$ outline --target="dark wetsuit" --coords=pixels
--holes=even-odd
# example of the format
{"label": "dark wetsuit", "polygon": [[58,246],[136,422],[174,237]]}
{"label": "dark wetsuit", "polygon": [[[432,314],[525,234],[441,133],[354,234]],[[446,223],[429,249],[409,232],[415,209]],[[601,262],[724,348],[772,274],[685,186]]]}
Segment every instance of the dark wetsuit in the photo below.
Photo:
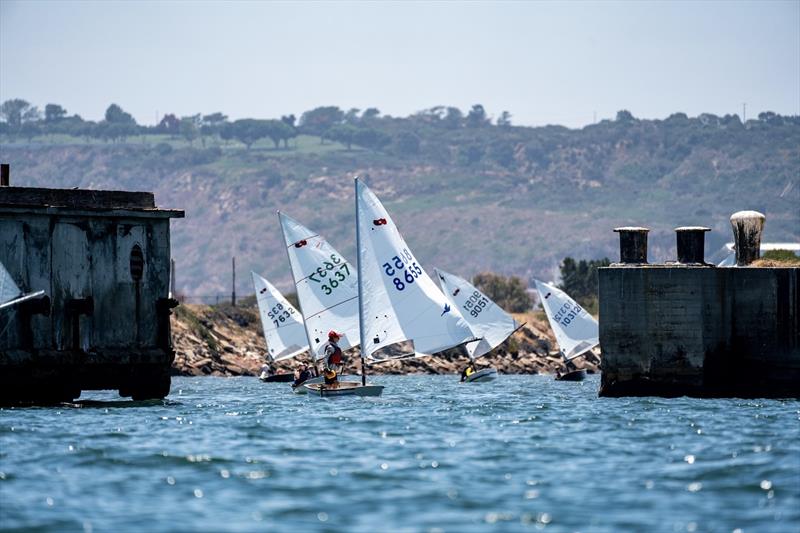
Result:
{"label": "dark wetsuit", "polygon": [[299,374],[298,379],[295,380],[294,384],[297,386],[312,378],[312,374],[310,370],[306,369]]}

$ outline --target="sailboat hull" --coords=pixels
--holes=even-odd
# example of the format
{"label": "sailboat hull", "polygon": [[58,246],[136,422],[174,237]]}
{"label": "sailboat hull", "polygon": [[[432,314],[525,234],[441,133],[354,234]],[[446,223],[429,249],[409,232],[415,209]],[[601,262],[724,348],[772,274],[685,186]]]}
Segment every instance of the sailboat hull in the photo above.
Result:
{"label": "sailboat hull", "polygon": [[465,379],[465,383],[480,382],[486,382],[495,380],[498,376],[498,371],[494,368],[485,368],[473,373]]}
{"label": "sailboat hull", "polygon": [[[307,380],[298,386],[292,385],[292,391],[296,394],[307,394],[308,390],[303,386],[305,385],[320,384],[324,382],[324,376],[318,376]],[[360,376],[339,376],[340,383],[346,382],[360,384],[361,379]]]}
{"label": "sailboat hull", "polygon": [[559,381],[582,381],[586,378],[586,373],[583,369],[572,371],[567,373],[556,377],[555,379]]}
{"label": "sailboat hull", "polygon": [[346,396],[367,396],[374,397],[381,396],[384,387],[380,385],[362,385],[359,383],[343,381],[339,383],[337,387],[332,387],[319,383],[303,384],[302,388],[306,389],[306,393],[319,397],[328,398]]}
{"label": "sailboat hull", "polygon": [[295,379],[293,373],[282,373],[271,375],[267,375],[263,373],[258,378],[263,382],[268,383],[279,382],[283,383],[287,382],[291,382]]}

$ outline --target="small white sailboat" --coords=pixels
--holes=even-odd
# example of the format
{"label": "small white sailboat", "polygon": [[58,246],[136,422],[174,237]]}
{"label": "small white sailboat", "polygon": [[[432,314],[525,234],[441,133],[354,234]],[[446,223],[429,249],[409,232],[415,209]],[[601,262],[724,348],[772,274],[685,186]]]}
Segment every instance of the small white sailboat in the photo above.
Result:
{"label": "small white sailboat", "polygon": [[[384,386],[366,384],[366,361],[387,360],[377,353],[381,348],[404,341],[413,341],[416,356],[426,355],[468,342],[474,338],[469,327],[457,309],[453,308],[413,255],[383,205],[364,183],[355,179],[357,229],[359,317],[362,366],[362,386],[342,388],[336,395],[381,395]],[[329,394],[328,390],[308,384],[309,392]]]}
{"label": "small white sailboat", "polygon": [[16,284],[7,270],[4,265],[0,261],[0,310],[8,309],[26,301],[42,297],[45,293],[43,290],[25,294]]}
{"label": "small white sailboat", "polygon": [[[492,350],[506,340],[519,326],[514,318],[469,282],[459,277],[439,269],[435,269],[442,291],[454,307],[460,311],[473,333],[474,337],[479,338],[478,342],[468,343],[466,347],[471,363]],[[470,374],[465,378],[465,382],[474,382],[491,381],[497,378],[498,373],[495,368],[490,367],[478,370]]]}
{"label": "small white sailboat", "polygon": [[[276,362],[292,358],[308,349],[306,333],[301,315],[268,280],[251,271],[262,326],[270,360]],[[263,372],[259,378],[263,381],[293,381],[292,374],[279,374],[277,378]]]}
{"label": "small white sailboat", "polygon": [[[564,292],[550,284],[535,280],[536,288],[550,325],[555,335],[561,354],[570,369],[572,360],[587,352],[599,344],[599,331],[598,322],[585,310]],[[563,380],[579,380],[584,378],[586,373],[582,370],[575,370],[556,378]]]}
{"label": "small white sailboat", "polygon": [[[356,268],[350,263],[320,235],[279,210],[278,214],[291,268],[308,343],[315,363],[324,357],[324,347],[328,338],[328,331],[333,330],[341,335],[338,344],[342,351],[358,346],[359,335],[358,316],[358,293]],[[309,384],[322,383],[322,376],[305,381]],[[353,376],[338,376],[340,383],[352,380]],[[306,389],[300,386],[292,386],[296,393],[305,393]]]}

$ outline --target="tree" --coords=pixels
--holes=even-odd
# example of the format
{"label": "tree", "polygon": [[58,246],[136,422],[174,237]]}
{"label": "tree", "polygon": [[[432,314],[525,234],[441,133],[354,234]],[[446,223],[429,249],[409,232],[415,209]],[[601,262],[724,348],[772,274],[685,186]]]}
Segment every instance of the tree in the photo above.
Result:
{"label": "tree", "polygon": [[21,99],[12,99],[4,102],[0,107],[0,114],[10,126],[18,128],[23,123],[23,116],[31,111],[31,106],[29,102]]}
{"label": "tree", "polygon": [[420,145],[420,139],[416,134],[409,132],[402,132],[395,137],[394,142],[395,152],[399,155],[414,155],[419,153]]}
{"label": "tree", "polygon": [[289,127],[279,121],[273,120],[241,119],[231,123],[226,124],[221,131],[221,137],[226,140],[231,139],[235,139],[243,143],[248,150],[254,143],[260,139],[270,137],[275,143],[277,148],[279,141],[275,138],[283,139],[286,134],[286,128],[281,132],[276,129]]}
{"label": "tree", "polygon": [[181,135],[188,141],[191,146],[199,134],[199,130],[198,126],[201,120],[201,115],[199,114],[193,116],[181,117],[179,124],[179,130]]}
{"label": "tree", "polygon": [[454,107],[448,107],[445,115],[442,122],[445,127],[449,129],[456,129],[460,128],[463,122],[463,114],[458,108]]}
{"label": "tree", "polygon": [[302,131],[306,133],[319,136],[322,143],[328,129],[337,124],[341,123],[344,117],[344,112],[336,106],[323,106],[304,112],[301,116],[299,124]]}
{"label": "tree", "polygon": [[503,111],[496,121],[496,125],[500,127],[511,127],[511,114],[507,111]]}
{"label": "tree", "polygon": [[372,107],[368,108],[362,113],[361,120],[365,122],[370,122],[378,118],[380,111],[376,108]]}
{"label": "tree", "polygon": [[527,288],[520,278],[514,276],[508,277],[488,272],[476,274],[472,281],[473,285],[501,307],[507,311],[520,313],[529,310],[532,305],[531,299],[527,291]]}
{"label": "tree", "polygon": [[562,281],[559,287],[585,307],[590,306],[598,300],[598,269],[607,266],[611,263],[608,258],[587,261],[585,260],[576,261],[570,257],[566,257],[562,262],[560,266],[560,272]]}
{"label": "tree", "polygon": [[356,108],[351,108],[345,113],[344,118],[344,122],[347,124],[354,125],[358,124],[359,120],[359,115],[360,109]]}
{"label": "tree", "polygon": [[474,104],[466,117],[466,125],[472,128],[483,127],[489,123],[484,107],[480,104]]}
{"label": "tree", "polygon": [[45,122],[48,123],[56,122],[64,118],[67,113],[65,109],[59,105],[55,104],[47,104],[45,107]]}
{"label": "tree", "polygon": [[356,132],[355,136],[353,140],[354,144],[375,150],[381,150],[389,144],[390,144],[392,140],[391,136],[379,130],[372,128],[359,128]]}
{"label": "tree", "polygon": [[280,146],[280,142],[284,141],[286,148],[288,148],[288,139],[296,136],[296,129],[282,120],[266,120],[264,121],[260,121],[265,134],[273,141],[277,150]]}
{"label": "tree", "polygon": [[126,112],[117,104],[111,104],[107,109],[105,113],[105,121],[109,123],[120,124],[135,126],[136,122],[132,115]]}
{"label": "tree", "polygon": [[293,128],[295,128],[296,120],[296,118],[294,114],[289,114],[291,115],[284,115],[281,117],[281,121],[289,126]]}
{"label": "tree", "polygon": [[172,114],[167,114],[162,117],[162,119],[156,127],[156,131],[163,133],[168,133],[174,135],[178,134],[180,130],[180,120],[176,115]]}
{"label": "tree", "polygon": [[350,124],[340,124],[332,127],[327,131],[326,136],[328,138],[346,145],[348,151],[352,149],[352,145],[358,132],[358,128]]}
{"label": "tree", "polygon": [[636,120],[632,114],[627,110],[621,110],[617,112],[616,121],[622,123],[632,123]]}

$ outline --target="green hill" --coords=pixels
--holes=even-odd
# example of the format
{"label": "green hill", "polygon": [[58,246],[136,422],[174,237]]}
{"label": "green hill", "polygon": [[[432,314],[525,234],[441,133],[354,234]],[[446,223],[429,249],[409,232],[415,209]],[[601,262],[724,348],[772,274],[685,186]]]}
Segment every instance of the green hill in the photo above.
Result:
{"label": "green hill", "polygon": [[143,127],[114,139],[40,129],[27,136],[6,125],[0,131],[0,160],[11,163],[13,185],[153,190],[160,206],[186,209],[186,219],[173,221],[173,254],[177,262],[179,290],[190,295],[226,294],[230,289],[230,256],[237,256],[239,293],[251,292],[248,270],[260,272],[284,288],[289,286],[290,274],[275,212],[279,209],[322,233],[344,254],[354,260],[353,176],[361,175],[385,203],[411,247],[427,268],[436,266],[468,277],[483,270],[552,280],[564,256],[593,258],[618,256],[615,225],[643,225],[651,228],[650,260],[674,259],[674,226],[707,224],[714,230],[708,235],[707,256],[731,239],[729,214],[741,209],[755,209],[767,213],[765,241],[800,241],[800,118],[765,114],[742,125],[737,116],[689,118],[680,113],[662,121],[638,120],[621,111],[616,119],[574,130],[556,126],[533,128],[495,125],[461,116],[456,123],[437,108],[405,118],[358,115],[319,130],[309,118],[281,141],[258,137],[248,149],[232,132],[233,125],[197,131],[195,136]]}

